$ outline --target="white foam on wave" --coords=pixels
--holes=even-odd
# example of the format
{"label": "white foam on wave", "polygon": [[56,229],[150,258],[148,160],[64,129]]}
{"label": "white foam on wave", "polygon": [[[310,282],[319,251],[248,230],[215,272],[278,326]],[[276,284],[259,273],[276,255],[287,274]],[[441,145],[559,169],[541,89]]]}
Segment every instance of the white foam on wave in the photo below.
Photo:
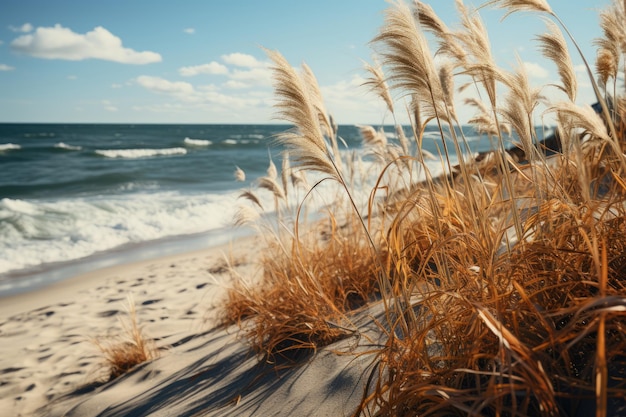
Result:
{"label": "white foam on wave", "polygon": [[4,152],[4,151],[21,149],[21,146],[16,144],[10,143],[6,143],[4,144],[0,144],[0,152]]}
{"label": "white foam on wave", "polygon": [[[127,244],[147,242],[167,237],[187,235],[215,230],[231,225],[238,206],[249,204],[245,199],[239,199],[240,191],[234,190],[226,193],[207,193],[187,194],[171,191],[140,192],[53,200],[38,200],[0,199],[0,274],[37,267],[51,263],[73,261]],[[311,214],[318,208],[334,205],[336,195],[346,194],[335,181],[324,181],[307,198]],[[359,169],[363,174],[364,181],[362,186],[356,185],[354,198],[363,214],[367,212],[367,204],[374,181],[368,173],[379,170],[378,161],[363,161]],[[275,201],[272,194],[268,190],[259,189],[254,191],[262,203],[265,215],[272,215]],[[293,208],[304,198],[306,190],[289,188],[289,200]],[[441,162],[433,162],[428,166],[434,176],[441,172]],[[416,169],[410,178],[404,178],[408,182],[419,181],[423,170]],[[312,185],[320,179],[310,174],[308,181]],[[359,182],[360,173],[355,173],[355,181]]]}
{"label": "white foam on wave", "polygon": [[213,144],[214,143],[209,140],[203,139],[199,139],[185,138],[185,140],[183,140],[183,143],[188,146],[209,146]]}
{"label": "white foam on wave", "polygon": [[108,158],[117,158],[134,159],[151,157],[162,156],[166,156],[183,155],[187,153],[187,149],[180,147],[175,148],[155,149],[124,149],[102,150],[96,150],[95,153]]}
{"label": "white foam on wave", "polygon": [[264,139],[265,136],[261,134],[234,134],[229,136],[232,138],[237,139],[249,138],[258,140],[263,139]]}
{"label": "white foam on wave", "polygon": [[224,144],[231,145],[236,145],[237,143],[237,141],[233,139],[227,139],[221,142]]}
{"label": "white foam on wave", "polygon": [[17,199],[3,198],[0,202],[0,220],[9,214],[9,212],[25,214],[32,215],[38,213],[37,208],[35,205],[25,201]]}
{"label": "white foam on wave", "polygon": [[[239,191],[226,194],[201,194],[193,195],[169,192],[144,193],[44,201],[38,200],[27,201],[7,198],[0,200],[0,274],[39,266],[50,263],[77,260],[99,252],[113,249],[125,244],[146,242],[167,237],[187,235],[215,230],[231,225]],[[266,199],[264,206],[271,207],[273,200],[268,192],[259,197]]]}
{"label": "white foam on wave", "polygon": [[54,145],[54,147],[58,149],[60,149],[72,151],[78,151],[82,149],[82,147],[80,146],[75,146],[67,144],[63,142],[60,142]]}
{"label": "white foam on wave", "polygon": [[190,146],[195,146],[200,147],[209,146],[213,143],[209,140],[195,139],[187,137],[183,141],[185,145]]}
{"label": "white foam on wave", "polygon": [[26,133],[23,135],[25,138],[38,137],[54,137],[57,135],[53,132],[42,132],[38,133]]}

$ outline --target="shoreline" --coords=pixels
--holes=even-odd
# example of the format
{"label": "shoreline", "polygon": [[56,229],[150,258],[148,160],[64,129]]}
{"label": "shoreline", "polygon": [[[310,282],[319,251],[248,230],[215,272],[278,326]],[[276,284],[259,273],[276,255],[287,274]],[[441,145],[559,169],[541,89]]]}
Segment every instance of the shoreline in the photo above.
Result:
{"label": "shoreline", "polygon": [[217,308],[232,278],[229,272],[229,261],[236,270],[236,274],[252,279],[259,272],[254,258],[258,253],[258,236],[231,239],[221,245],[106,267],[85,273],[24,293],[3,297],[0,303],[0,408],[11,415],[32,415],[39,409],[67,394],[100,380],[102,356],[93,343],[94,339],[121,333],[119,320],[127,317],[123,306],[131,295],[137,308],[138,323],[145,329],[147,337],[154,338],[161,350],[186,337],[194,337],[214,328],[219,312]]}
{"label": "shoreline", "polygon": [[[297,365],[274,368],[256,355],[237,326],[217,327],[221,304],[233,279],[242,278],[251,283],[260,277],[261,235],[233,239],[220,246],[95,270],[34,291],[4,298],[0,304],[0,409],[11,416],[64,417],[112,417],[122,415],[170,416],[175,415],[233,416],[282,415],[350,416],[359,404],[375,359],[368,342],[361,346],[361,334],[369,334],[362,341],[373,341],[380,335],[373,317],[383,320],[381,305],[369,307],[356,316],[361,332],[320,349]],[[127,373],[109,381],[102,354],[95,345],[94,340],[121,335],[121,322],[129,316],[124,307],[130,295],[134,301],[138,324],[146,338],[154,340],[160,353],[159,357],[136,366]]]}
{"label": "shoreline", "polygon": [[208,250],[214,247],[221,246],[234,239],[244,239],[253,236],[254,232],[239,228],[225,227],[223,228],[186,235],[170,236],[150,241],[125,244],[115,248],[95,253],[85,257],[71,260],[46,264],[0,274],[0,305],[5,299],[15,296],[41,290],[69,279],[102,269],[183,254],[189,252]]}

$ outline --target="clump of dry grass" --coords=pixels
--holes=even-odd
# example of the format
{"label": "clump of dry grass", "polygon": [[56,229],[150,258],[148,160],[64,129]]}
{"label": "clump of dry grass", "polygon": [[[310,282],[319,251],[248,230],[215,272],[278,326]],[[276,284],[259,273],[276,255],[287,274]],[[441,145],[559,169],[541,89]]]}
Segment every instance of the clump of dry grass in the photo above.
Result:
{"label": "clump of dry grass", "polygon": [[[513,126],[527,160],[523,166],[511,160],[487,170],[467,164],[465,175],[455,177],[453,182],[435,184],[430,192],[418,188],[401,204],[387,236],[393,270],[391,279],[404,282],[399,291],[410,304],[379,356],[379,373],[364,398],[363,407],[375,415],[568,415],[582,402],[591,403],[599,415],[608,415],[608,398],[623,398],[624,343],[623,248],[626,237],[623,226],[626,213],[622,172],[624,132],[589,109],[568,102],[556,103],[552,108],[559,118],[563,155],[548,163],[536,144],[535,129],[529,122],[540,95],[528,84],[522,69],[512,74],[494,68],[458,62],[481,81],[492,108],[481,107],[480,130],[501,136],[500,118]],[[573,98],[570,61],[560,56],[564,49],[554,26],[550,35],[541,39],[545,55],[557,61],[567,96]],[[466,33],[457,35],[472,52],[486,48],[479,24],[461,8]],[[551,13],[546,2],[495,2],[507,7]],[[483,72],[509,91],[505,101],[495,99],[496,84],[484,82],[491,78],[478,76]],[[397,35],[392,43],[380,38],[392,52],[399,49],[395,42],[411,43]],[[425,21],[448,37],[448,31],[431,16]],[[403,61],[396,75],[404,76]],[[393,77],[395,62],[388,62]]]}
{"label": "clump of dry grass", "polygon": [[[486,30],[477,13],[457,1],[462,28],[452,32],[429,7],[416,0],[413,11],[401,1],[392,3],[378,36],[374,40],[382,67],[367,67],[373,78],[366,84],[375,89],[393,115],[390,89],[413,99],[411,127],[417,149],[410,150],[403,133],[398,135],[400,147],[378,140],[374,128],[364,131],[383,162],[376,174],[367,215],[359,211],[353,199],[355,183],[347,181],[344,173],[356,170],[349,160],[337,165],[336,129],[330,129],[319,91],[309,68],[300,77],[281,56],[273,52],[280,114],[295,127],[283,139],[297,167],[320,173],[342,185],[350,204],[337,204],[326,218],[331,226],[322,240],[318,231],[303,231],[298,216],[318,185],[314,185],[298,208],[291,231],[273,235],[263,260],[265,275],[259,287],[235,286],[226,305],[225,322],[239,322],[257,352],[272,360],[294,352],[310,351],[355,331],[348,318],[351,311],[372,300],[382,300],[388,313],[380,328],[387,341],[379,350],[357,415],[392,416],[427,415],[570,415],[582,404],[601,416],[618,413],[626,398],[626,333],[626,180],[625,100],[615,87],[616,71],[626,52],[624,5],[617,2],[600,18],[605,37],[597,42],[602,51],[597,64],[600,86],[591,78],[602,112],[575,103],[577,80],[561,29],[568,31],[545,0],[491,1],[487,3],[506,10],[506,16],[519,11],[537,12],[557,22],[538,38],[540,51],[557,65],[563,101],[546,103],[557,124],[556,146],[549,148],[533,122],[538,106],[546,101],[541,90],[531,84],[521,64],[513,72],[495,66]],[[462,76],[462,90],[470,87],[487,100],[470,99],[464,104],[477,107],[478,115],[469,121],[492,141],[494,152],[474,159],[460,128],[452,92]],[[444,145],[441,160],[449,175],[431,178],[422,147],[425,124],[437,124]],[[439,68],[428,48],[426,32],[434,35],[447,62]],[[507,151],[504,141],[511,127],[519,148]],[[417,167],[425,172],[425,182],[410,182]],[[459,158],[456,167],[450,162],[453,153]],[[289,230],[285,223],[275,230]]]}
{"label": "clump of dry grass", "polygon": [[94,340],[95,345],[99,349],[103,356],[103,367],[107,369],[107,375],[109,380],[114,379],[126,373],[139,364],[158,358],[159,354],[153,340],[147,337],[138,323],[135,306],[132,299],[128,298],[126,309],[127,313],[126,321],[120,317],[121,334],[108,338]]}
{"label": "clump of dry grass", "polygon": [[345,225],[342,231],[331,217],[329,226],[320,231],[316,229],[300,237],[298,241],[285,237],[273,236],[261,259],[264,274],[259,283],[251,288],[239,280],[230,291],[222,319],[223,323],[239,323],[257,354],[271,362],[282,360],[293,360],[355,332],[346,313],[363,305],[378,295],[377,265],[369,247],[365,245],[357,224]]}

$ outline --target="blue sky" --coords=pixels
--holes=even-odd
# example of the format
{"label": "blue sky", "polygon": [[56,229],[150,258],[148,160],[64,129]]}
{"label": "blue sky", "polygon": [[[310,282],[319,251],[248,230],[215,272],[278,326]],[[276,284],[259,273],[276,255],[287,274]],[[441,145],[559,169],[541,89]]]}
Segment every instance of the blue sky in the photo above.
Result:
{"label": "blue sky", "polygon": [[[390,5],[382,0],[267,0],[186,0],[182,1],[144,0],[95,2],[80,0],[4,0],[0,5],[0,122],[127,123],[276,123],[272,107],[273,97],[267,59],[261,47],[278,50],[296,67],[305,62],[316,74],[329,110],[340,124],[359,123],[377,124],[391,122],[383,103],[361,86],[366,76],[362,62],[372,62],[373,51],[369,41],[375,36],[383,21],[383,10]],[[513,15],[501,22],[502,11],[481,10],[481,15],[489,30],[493,53],[505,68],[515,66],[518,54],[526,64],[534,84],[543,85],[557,81],[554,65],[544,60],[536,50],[533,36],[545,28],[537,16],[526,13]],[[553,0],[548,3],[568,26],[592,63],[596,57],[591,41],[599,35],[597,10],[608,4],[610,0]],[[426,0],[448,25],[454,27],[458,21],[453,0]],[[593,102],[591,87],[582,77],[580,81],[580,103]],[[484,1],[465,1],[466,6],[480,6]],[[471,117],[468,109],[462,109],[461,118]],[[544,91],[549,96],[556,92]]]}

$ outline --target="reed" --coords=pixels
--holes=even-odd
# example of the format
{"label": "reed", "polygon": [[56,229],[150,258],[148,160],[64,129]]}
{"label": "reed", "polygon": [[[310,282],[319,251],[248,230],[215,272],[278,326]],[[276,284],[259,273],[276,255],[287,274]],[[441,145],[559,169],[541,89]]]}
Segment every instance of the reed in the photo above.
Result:
{"label": "reed", "polygon": [[140,364],[157,358],[159,354],[153,340],[147,337],[138,323],[135,305],[132,298],[128,298],[126,306],[127,318],[119,320],[122,332],[114,336],[101,339],[96,339],[93,342],[103,355],[103,365],[107,372],[108,379],[112,380],[128,372],[136,366]]}
{"label": "reed", "polygon": [[[563,33],[567,29],[545,0],[492,0],[484,5],[505,9],[505,17],[524,10],[549,19],[547,32],[537,37],[538,49],[557,66],[563,100],[547,103],[541,89],[531,85],[522,64],[512,71],[498,68],[491,53],[488,34],[477,12],[456,1],[461,29],[453,31],[426,4],[415,0],[413,10],[401,1],[392,2],[373,44],[380,65],[366,66],[372,77],[365,84],[377,92],[396,121],[391,97],[410,98],[412,148],[403,131],[398,133],[398,146],[383,139],[373,127],[361,128],[369,150],[381,157],[366,211],[359,208],[354,197],[365,182],[348,180],[358,171],[358,159],[344,158],[337,145],[337,131],[326,112],[313,72],[306,66],[301,75],[277,52],[268,52],[274,62],[279,115],[295,127],[280,139],[290,153],[283,163],[283,183],[258,184],[288,202],[288,177],[305,171],[318,179],[298,201],[290,221],[280,217],[263,255],[264,276],[257,288],[237,283],[226,304],[224,323],[239,323],[255,350],[267,360],[295,359],[360,330],[352,324],[351,317],[365,303],[382,302],[386,310],[385,321],[380,323],[385,342],[377,349],[373,370],[355,415],[389,416],[512,415],[519,416],[575,415],[579,407],[592,408],[598,417],[623,412],[625,383],[626,244],[625,117],[626,100],[616,84],[624,65],[626,16],[623,3],[616,1],[600,16],[603,38],[598,40],[597,77],[588,66],[602,112],[576,104],[577,81]],[[475,158],[461,133],[453,91],[470,88],[486,100],[470,99],[463,104],[478,110],[469,123],[492,140],[494,151]],[[447,174],[435,179],[429,172],[422,147],[424,130],[427,123],[438,126],[441,138],[453,141],[439,156]],[[306,223],[300,215],[320,185],[330,180],[339,184],[338,202],[321,214],[318,223]],[[556,122],[556,145],[548,146],[534,124],[539,103],[546,105]],[[448,60],[440,67],[428,47],[429,35],[438,46],[437,53]],[[505,140],[512,130],[518,147],[507,150]],[[425,181],[414,181],[416,170],[424,172]],[[452,151],[459,156],[459,164],[451,164]]]}

